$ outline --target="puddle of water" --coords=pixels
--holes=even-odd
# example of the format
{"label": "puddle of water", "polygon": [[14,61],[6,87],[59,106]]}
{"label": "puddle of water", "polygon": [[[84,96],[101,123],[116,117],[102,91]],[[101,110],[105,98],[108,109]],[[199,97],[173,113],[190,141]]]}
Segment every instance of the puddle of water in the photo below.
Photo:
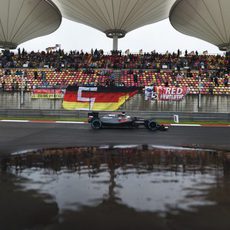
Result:
{"label": "puddle of water", "polygon": [[[81,174],[63,168],[59,173],[48,172],[44,169],[28,169],[24,170],[17,175],[27,180],[18,184],[26,190],[35,190],[43,194],[47,194],[55,200],[58,205],[60,211],[67,210],[79,210],[84,206],[96,206],[107,199],[112,199],[138,211],[165,212],[170,211],[171,208],[176,208],[188,210],[192,210],[192,207],[197,204],[202,205],[214,204],[203,197],[208,193],[208,189],[214,185],[216,181],[216,171],[214,174],[188,173],[179,172],[175,173],[171,172],[153,172],[145,171],[139,172],[134,168],[127,171],[120,168],[114,171],[113,177],[107,172],[99,172],[94,176],[90,175],[90,171],[86,169]],[[193,199],[197,196],[198,200]]]}
{"label": "puddle of water", "polygon": [[[230,191],[228,153],[218,152],[210,150],[157,148],[153,146],[144,147],[130,146],[125,146],[113,148],[105,146],[101,148],[92,147],[78,148],[52,149],[36,151],[14,155],[5,160],[4,175],[10,175],[18,179],[10,180],[17,192],[32,193],[34,197],[43,197],[44,206],[48,204],[55,204],[58,210],[54,215],[56,219],[52,218],[45,225],[52,226],[56,229],[65,229],[71,222],[73,229],[85,225],[86,212],[88,219],[102,229],[115,228],[124,229],[116,222],[116,218],[123,218],[126,223],[123,227],[139,226],[135,224],[138,219],[145,219],[145,229],[151,229],[160,225],[164,229],[168,229],[166,222],[170,220],[178,228],[183,221],[176,219],[189,214],[190,218],[187,223],[183,223],[183,228],[190,222],[194,223],[194,215],[190,213],[200,214],[205,207],[211,215],[214,207],[217,217],[223,220],[224,226],[230,227],[227,220],[230,216],[217,211],[230,208],[230,200],[228,191]],[[108,222],[98,223],[95,218],[99,216],[114,221],[110,227]],[[1,181],[1,189],[7,189],[3,179]],[[202,214],[207,222],[209,217]],[[11,199],[12,194],[5,198]],[[212,223],[211,228],[217,225]],[[132,223],[130,217],[135,219]],[[209,221],[205,224],[209,227]],[[152,223],[153,218],[156,222]]]}

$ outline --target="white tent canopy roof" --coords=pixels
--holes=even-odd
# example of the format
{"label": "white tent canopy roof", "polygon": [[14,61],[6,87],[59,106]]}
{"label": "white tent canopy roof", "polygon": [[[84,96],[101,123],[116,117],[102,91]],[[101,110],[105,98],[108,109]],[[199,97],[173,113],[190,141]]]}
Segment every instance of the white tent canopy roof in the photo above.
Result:
{"label": "white tent canopy roof", "polygon": [[53,0],[56,5],[58,6],[62,13],[62,15],[68,19],[87,25],[106,33],[106,36],[113,37],[115,33],[118,37],[123,37],[128,32],[138,28],[145,25],[153,23],[159,21],[168,17],[170,9],[175,0]]}
{"label": "white tent canopy roof", "polygon": [[0,0],[0,48],[8,49],[12,49],[16,48],[19,44],[29,40],[40,36],[47,35],[53,32],[60,26],[62,18],[61,14],[59,10],[51,1],[47,0]]}
{"label": "white tent canopy roof", "polygon": [[171,10],[170,15],[170,19],[171,23],[175,29],[187,35],[193,36],[201,39],[211,43],[219,47],[220,50],[230,50],[230,0],[178,0],[174,5]]}

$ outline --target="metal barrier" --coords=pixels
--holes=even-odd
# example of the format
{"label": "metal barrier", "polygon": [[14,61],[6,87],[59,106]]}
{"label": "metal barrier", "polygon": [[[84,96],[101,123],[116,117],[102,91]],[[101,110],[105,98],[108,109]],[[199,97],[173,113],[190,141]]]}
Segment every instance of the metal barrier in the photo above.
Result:
{"label": "metal barrier", "polygon": [[[122,110],[133,112],[140,114],[156,113],[159,112],[163,114],[171,113],[175,114],[176,113],[187,114],[200,113],[202,114],[207,113],[211,113],[230,114],[230,96],[203,95],[200,103],[198,95],[187,95],[184,100],[176,102],[174,101],[144,101],[144,94],[138,94],[131,98],[119,109]],[[12,93],[0,92],[0,105],[1,113],[7,114],[12,112],[9,111],[14,111],[14,114],[28,113],[34,115],[33,113],[42,115],[43,113],[50,114],[63,114],[59,116],[65,116],[65,114],[81,114],[81,111],[67,111],[62,108],[62,103],[63,99],[31,99],[31,93],[25,93],[22,101],[21,97],[19,92]],[[9,112],[2,112],[7,111]]]}

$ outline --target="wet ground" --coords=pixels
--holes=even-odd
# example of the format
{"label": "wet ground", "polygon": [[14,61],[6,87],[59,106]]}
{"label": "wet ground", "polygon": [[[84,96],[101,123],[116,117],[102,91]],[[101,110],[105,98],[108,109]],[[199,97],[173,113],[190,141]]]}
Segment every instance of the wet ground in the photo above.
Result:
{"label": "wet ground", "polygon": [[112,148],[108,146],[97,147],[81,147],[57,149],[46,149],[24,153],[16,153],[10,156],[1,158],[0,185],[0,217],[1,229],[51,229],[127,229],[211,229],[230,229],[230,153],[212,150],[178,148],[174,149],[157,146],[144,145],[140,146],[116,146]]}

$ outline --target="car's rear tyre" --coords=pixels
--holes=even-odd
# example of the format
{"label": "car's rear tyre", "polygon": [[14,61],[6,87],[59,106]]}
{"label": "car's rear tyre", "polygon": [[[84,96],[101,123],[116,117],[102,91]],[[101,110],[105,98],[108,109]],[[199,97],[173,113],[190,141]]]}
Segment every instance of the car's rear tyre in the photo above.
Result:
{"label": "car's rear tyre", "polygon": [[91,127],[94,129],[100,129],[102,127],[102,123],[101,123],[100,119],[93,119],[91,123]]}
{"label": "car's rear tyre", "polygon": [[155,121],[151,120],[148,122],[148,129],[152,131],[156,131],[157,130],[159,126]]}

